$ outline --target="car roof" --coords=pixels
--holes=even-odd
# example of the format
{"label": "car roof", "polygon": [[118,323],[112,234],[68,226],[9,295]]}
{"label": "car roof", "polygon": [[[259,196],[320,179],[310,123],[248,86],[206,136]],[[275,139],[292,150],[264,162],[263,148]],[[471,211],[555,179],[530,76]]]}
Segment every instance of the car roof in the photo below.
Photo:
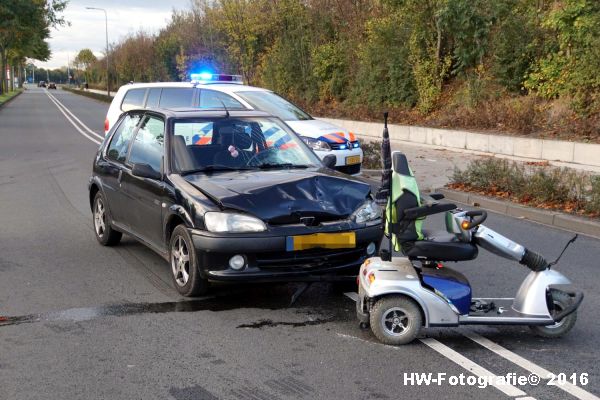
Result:
{"label": "car roof", "polygon": [[[207,118],[223,118],[225,111],[224,109],[213,109],[205,110],[194,108],[176,108],[172,109],[158,108],[151,108],[149,109],[134,109],[127,112],[128,113],[150,112],[154,112],[162,114],[168,118],[184,119]],[[277,118],[266,112],[253,110],[229,110],[229,116],[233,117],[241,118],[245,117],[258,117]]]}
{"label": "car roof", "polygon": [[225,83],[216,82],[212,83],[182,82],[154,82],[150,83],[131,83],[123,86],[120,88],[133,89],[139,89],[156,87],[163,88],[203,88],[215,90],[230,93],[240,91],[269,91],[268,89],[260,88],[248,85]]}

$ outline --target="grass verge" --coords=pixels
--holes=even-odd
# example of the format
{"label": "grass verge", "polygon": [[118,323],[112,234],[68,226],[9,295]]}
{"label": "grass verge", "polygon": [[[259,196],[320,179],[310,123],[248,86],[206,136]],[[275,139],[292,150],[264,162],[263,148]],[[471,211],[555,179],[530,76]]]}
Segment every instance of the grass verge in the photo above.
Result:
{"label": "grass verge", "polygon": [[481,160],[473,161],[463,170],[455,169],[449,188],[481,194],[505,199],[526,205],[544,209],[555,210],[596,218],[600,217],[600,176],[565,168],[552,167],[546,162],[533,162],[522,164],[506,160],[494,158],[489,158]]}
{"label": "grass verge", "polygon": [[23,92],[23,89],[19,89],[14,91],[4,93],[1,95],[0,96],[0,107],[5,103],[7,102],[18,95]]}

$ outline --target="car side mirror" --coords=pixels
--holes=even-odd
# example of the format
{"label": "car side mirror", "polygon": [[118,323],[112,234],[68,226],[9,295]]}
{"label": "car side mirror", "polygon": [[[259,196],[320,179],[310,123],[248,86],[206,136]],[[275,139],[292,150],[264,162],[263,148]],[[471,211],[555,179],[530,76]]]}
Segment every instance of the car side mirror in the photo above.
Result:
{"label": "car side mirror", "polygon": [[337,159],[335,155],[331,154],[329,154],[324,157],[322,161],[324,166],[331,169],[334,169],[335,165],[336,165]]}
{"label": "car side mirror", "polygon": [[132,175],[142,178],[146,178],[158,180],[162,179],[162,174],[154,169],[149,164],[143,163],[134,163],[132,170]]}

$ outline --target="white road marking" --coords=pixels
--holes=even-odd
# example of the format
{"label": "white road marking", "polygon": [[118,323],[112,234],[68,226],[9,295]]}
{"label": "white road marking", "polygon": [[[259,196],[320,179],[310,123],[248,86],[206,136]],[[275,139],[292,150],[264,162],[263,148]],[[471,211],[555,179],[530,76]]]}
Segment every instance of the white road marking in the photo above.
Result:
{"label": "white road marking", "polygon": [[99,145],[101,144],[101,142],[90,136],[83,131],[63,110],[59,104],[55,102],[55,100],[51,98],[53,97],[48,96],[51,101],[56,105],[59,110],[66,118],[75,128],[79,133],[93,142]]}
{"label": "white road marking", "polygon": [[[432,338],[424,338],[419,340],[426,345],[473,374],[478,376],[489,377],[496,377],[496,375],[447,346]],[[490,385],[501,391],[510,397],[521,396],[526,396],[526,393],[516,387],[509,384],[504,384],[500,385],[496,384],[497,379],[491,379]]]}
{"label": "white road marking", "polygon": [[[468,371],[473,375],[489,377],[494,377],[492,380],[498,381],[497,376],[491,372],[465,357],[449,347],[432,338],[417,339],[437,352]],[[525,399],[533,399],[530,397],[528,398],[526,393],[516,387],[509,384],[497,385],[490,381],[490,385],[493,386],[507,395],[511,397],[521,396]],[[357,340],[372,345],[380,345],[395,350],[400,350],[401,347],[392,346],[379,343],[376,343],[353,336],[341,333],[337,333],[338,337]]]}
{"label": "white road marking", "polygon": [[[56,105],[59,110],[66,118],[75,128],[79,133],[93,142],[99,145],[102,143],[94,138],[95,137],[90,136],[83,131],[63,109],[57,100],[54,99],[50,94],[46,93],[51,101]],[[85,127],[83,123],[81,124]],[[86,129],[88,129],[89,130],[90,129],[86,127]]]}
{"label": "white road marking", "polygon": [[[520,356],[482,336],[473,332],[466,331],[462,333],[468,338],[482,346],[508,360],[526,370],[537,375],[543,379],[548,379],[552,376],[556,376],[556,375],[532,362]],[[600,400],[598,397],[571,383],[559,384],[555,381],[558,388],[582,400]]]}
{"label": "white road marking", "polygon": [[48,91],[46,90],[48,95],[52,97],[60,106],[62,106],[65,111],[69,114],[86,130],[93,135],[102,140],[104,139],[104,136],[99,134],[95,132],[89,128],[78,118],[62,103],[52,94]]}

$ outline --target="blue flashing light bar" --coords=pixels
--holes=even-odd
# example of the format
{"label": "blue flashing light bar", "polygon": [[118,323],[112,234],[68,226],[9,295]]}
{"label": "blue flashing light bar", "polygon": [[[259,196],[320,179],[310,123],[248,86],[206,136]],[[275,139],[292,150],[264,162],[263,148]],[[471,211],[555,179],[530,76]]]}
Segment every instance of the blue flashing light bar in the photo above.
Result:
{"label": "blue flashing light bar", "polygon": [[203,83],[227,83],[242,84],[243,80],[241,75],[215,74],[208,72],[203,72],[197,73],[190,74],[191,80],[192,82]]}

